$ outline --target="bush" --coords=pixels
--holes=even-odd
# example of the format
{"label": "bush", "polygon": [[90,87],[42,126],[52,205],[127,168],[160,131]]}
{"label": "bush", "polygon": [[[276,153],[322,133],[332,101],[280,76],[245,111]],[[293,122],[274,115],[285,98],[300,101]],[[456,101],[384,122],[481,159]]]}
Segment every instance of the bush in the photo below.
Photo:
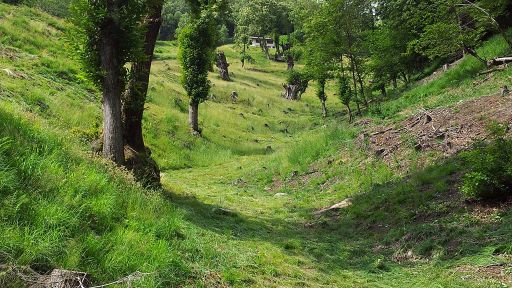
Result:
{"label": "bush", "polygon": [[464,176],[461,190],[467,199],[480,200],[495,200],[507,197],[512,195],[512,141],[499,138],[485,147],[481,147],[473,151],[466,152],[462,155],[469,170]]}

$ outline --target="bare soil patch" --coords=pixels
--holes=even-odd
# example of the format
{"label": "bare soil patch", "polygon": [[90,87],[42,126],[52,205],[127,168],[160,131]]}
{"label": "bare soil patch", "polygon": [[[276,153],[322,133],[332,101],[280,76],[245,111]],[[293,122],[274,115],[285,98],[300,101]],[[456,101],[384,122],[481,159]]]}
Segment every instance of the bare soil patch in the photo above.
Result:
{"label": "bare soil patch", "polygon": [[463,102],[448,108],[440,108],[423,111],[397,124],[370,128],[360,135],[358,139],[358,145],[367,149],[371,149],[375,155],[389,161],[407,150],[413,149],[417,151],[435,151],[440,152],[446,156],[450,156],[469,148],[476,142],[488,139],[490,135],[488,127],[491,122],[495,121],[506,125],[510,128],[512,121],[512,96],[503,97],[494,95]]}

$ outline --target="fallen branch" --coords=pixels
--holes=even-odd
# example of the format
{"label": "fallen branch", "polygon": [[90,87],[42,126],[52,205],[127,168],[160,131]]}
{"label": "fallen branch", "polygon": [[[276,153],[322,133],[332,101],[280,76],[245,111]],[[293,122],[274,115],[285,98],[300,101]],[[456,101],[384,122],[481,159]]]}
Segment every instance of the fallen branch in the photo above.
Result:
{"label": "fallen branch", "polygon": [[29,283],[33,287],[56,287],[55,284],[59,287],[93,288],[100,288],[107,287],[118,284],[127,284],[130,288],[132,282],[139,281],[145,277],[155,273],[156,272],[148,273],[144,273],[137,271],[116,281],[96,286],[90,286],[89,274],[82,272],[54,269],[50,275],[46,275],[40,274],[28,266],[0,265],[0,271],[4,270],[4,273],[18,278],[24,282]]}
{"label": "fallen branch", "polygon": [[499,57],[488,61],[488,66],[491,67],[495,66],[500,65],[506,64],[512,62],[512,57]]}
{"label": "fallen branch", "polygon": [[313,215],[318,216],[330,211],[334,211],[342,209],[348,207],[352,205],[352,198],[348,198],[343,201],[339,203],[333,205],[327,208],[322,209],[314,212]]}

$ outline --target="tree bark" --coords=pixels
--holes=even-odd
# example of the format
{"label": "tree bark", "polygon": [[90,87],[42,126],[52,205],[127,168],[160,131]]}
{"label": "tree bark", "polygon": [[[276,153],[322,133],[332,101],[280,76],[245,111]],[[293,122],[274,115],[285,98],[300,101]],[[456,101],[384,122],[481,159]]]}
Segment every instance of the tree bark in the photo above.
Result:
{"label": "tree bark", "polygon": [[353,65],[353,69],[354,67],[357,78],[357,82],[359,83],[360,89],[360,94],[362,98],[364,104],[367,109],[369,105],[364,91],[364,86],[360,70],[359,71],[359,66],[358,66],[354,56],[352,54],[350,58]]}
{"label": "tree bark", "polygon": [[294,68],[295,64],[294,58],[290,55],[288,55],[287,58],[287,70],[292,70]]}
{"label": "tree bark", "polygon": [[191,102],[189,106],[189,126],[192,131],[192,133],[196,134],[200,134],[199,126],[198,122],[199,104],[198,102]]}
{"label": "tree bark", "polygon": [[322,108],[322,115],[325,119],[328,115],[328,110],[327,112],[326,102],[325,100],[321,100]]}
{"label": "tree bark", "polygon": [[243,69],[245,65],[246,49],[246,43],[244,43],[243,46],[243,50],[242,55],[243,55],[241,60],[242,66]]}
{"label": "tree bark", "polygon": [[[103,137],[103,156],[121,166],[124,162],[124,146],[121,113],[121,97],[123,82],[121,78],[121,65],[119,57],[119,47],[118,43],[115,39],[115,32],[119,30],[119,20],[114,16],[110,16],[102,23],[100,31],[101,38],[99,46],[101,66],[105,74],[102,81],[103,97],[103,114],[104,118]],[[108,10],[111,15],[116,15],[119,9],[116,2],[109,4]]]}
{"label": "tree bark", "polygon": [[353,119],[352,111],[350,107],[350,105],[346,105],[349,115],[349,123],[352,123]]}
{"label": "tree bark", "polygon": [[149,85],[150,74],[155,47],[162,21],[161,15],[163,7],[163,1],[158,1],[152,6],[148,7],[147,14],[144,23],[146,30],[144,41],[144,60],[133,63],[131,69],[131,78],[129,82],[128,87],[124,94],[123,103],[124,137],[126,144],[130,146],[137,152],[145,152],[145,146],[143,138],[142,125],[143,113]]}
{"label": "tree bark", "polygon": [[361,109],[360,108],[359,101],[357,93],[357,82],[355,72],[355,68],[354,63],[352,59],[353,58],[350,58],[351,62],[352,77],[353,81],[354,91],[355,100],[359,116],[360,115],[362,115]]}
{"label": "tree bark", "polygon": [[300,100],[302,95],[306,90],[308,86],[308,81],[304,80],[297,83],[285,84],[283,84],[284,91],[283,96],[285,99],[292,100]]}
{"label": "tree bark", "polygon": [[216,58],[217,58],[216,65],[219,70],[220,77],[225,81],[229,81],[232,79],[230,79],[228,67],[229,67],[229,63],[228,63],[224,52],[221,51],[217,53]]}

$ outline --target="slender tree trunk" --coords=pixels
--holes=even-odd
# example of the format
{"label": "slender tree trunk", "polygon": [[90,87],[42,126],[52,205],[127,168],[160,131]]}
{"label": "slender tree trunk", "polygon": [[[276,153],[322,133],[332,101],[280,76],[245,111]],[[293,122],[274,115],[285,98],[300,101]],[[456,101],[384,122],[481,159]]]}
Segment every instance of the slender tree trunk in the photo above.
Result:
{"label": "slender tree trunk", "polygon": [[161,14],[163,6],[163,1],[158,3],[148,8],[149,9],[144,23],[146,30],[144,41],[144,54],[145,58],[143,61],[133,62],[131,70],[131,78],[124,96],[123,107],[124,133],[124,138],[127,144],[138,152],[145,152],[145,146],[143,138],[142,123],[144,109],[149,83],[150,73],[156,42],[162,22]]}
{"label": "slender tree trunk", "polygon": [[353,58],[350,58],[351,62],[352,77],[353,81],[354,91],[355,100],[359,116],[360,115],[362,115],[361,109],[360,108],[359,101],[357,93],[357,82],[355,72],[356,74],[355,69],[354,63],[352,59]]}
{"label": "slender tree trunk", "polygon": [[198,122],[199,104],[198,102],[191,102],[189,106],[189,126],[191,129],[193,133],[201,134],[200,133],[199,126]]}
{"label": "slender tree trunk", "polygon": [[465,52],[471,55],[477,59],[477,60],[481,62],[486,66],[488,66],[487,60],[483,58],[479,55],[478,54],[475,50],[467,46],[463,43],[463,48]]}
{"label": "slender tree trunk", "polygon": [[274,38],[274,41],[276,49],[276,52],[279,56],[281,53],[280,48],[279,43],[280,45],[279,37],[279,33],[277,33]]}
{"label": "slender tree trunk", "polygon": [[322,108],[322,115],[325,119],[328,115],[328,113],[326,105],[326,100],[324,99],[321,100]]}
{"label": "slender tree trunk", "polygon": [[287,58],[287,70],[292,70],[294,68],[295,64],[294,58],[290,55],[288,55]]}
{"label": "slender tree trunk", "polygon": [[359,73],[357,73],[358,81],[360,88],[360,93],[363,100],[363,102],[366,108],[368,108],[369,104],[364,91],[364,85],[361,77]]}
{"label": "slender tree trunk", "polygon": [[243,46],[243,50],[242,54],[243,56],[241,61],[242,63],[242,67],[243,69],[245,65],[246,49],[246,43],[244,43]]}
{"label": "slender tree trunk", "polygon": [[[114,33],[119,29],[119,20],[114,17],[108,17],[102,25],[100,33],[101,41],[99,46],[101,66],[105,73],[102,83],[103,93],[103,114],[104,118],[103,137],[103,156],[121,166],[124,162],[124,146],[121,113],[121,96],[123,83],[120,73],[121,67],[119,56],[119,47],[118,43],[115,39]],[[118,13],[119,7],[114,3],[109,5],[108,12],[114,15]]]}
{"label": "slender tree trunk", "polygon": [[367,109],[369,105],[369,104],[364,91],[364,86],[360,70],[355,59],[355,56],[351,55],[350,59],[353,64],[353,69],[354,67],[357,78],[357,82],[359,83],[360,89],[360,94],[364,104]]}
{"label": "slender tree trunk", "polygon": [[410,82],[410,80],[407,75],[403,70],[401,73],[401,74],[405,84],[406,84],[407,87]]}
{"label": "slender tree trunk", "polygon": [[353,119],[352,111],[349,104],[347,105],[346,105],[349,115],[349,123],[352,123]]}

